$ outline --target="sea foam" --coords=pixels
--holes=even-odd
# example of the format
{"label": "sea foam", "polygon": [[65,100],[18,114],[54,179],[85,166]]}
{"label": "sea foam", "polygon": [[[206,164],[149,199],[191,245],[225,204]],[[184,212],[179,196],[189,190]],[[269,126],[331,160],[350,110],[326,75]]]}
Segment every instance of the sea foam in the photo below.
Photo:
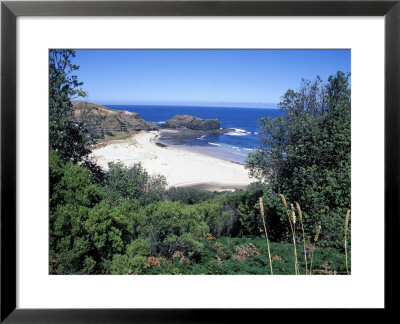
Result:
{"label": "sea foam", "polygon": [[251,132],[249,132],[243,129],[240,129],[234,128],[234,131],[226,133],[225,135],[234,136],[246,136],[251,134]]}

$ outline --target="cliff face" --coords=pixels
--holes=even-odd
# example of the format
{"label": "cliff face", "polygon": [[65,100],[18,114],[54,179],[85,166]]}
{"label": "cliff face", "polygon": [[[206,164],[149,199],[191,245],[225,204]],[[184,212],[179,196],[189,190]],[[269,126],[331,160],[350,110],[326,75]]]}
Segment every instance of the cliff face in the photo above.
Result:
{"label": "cliff face", "polygon": [[142,119],[138,113],[110,109],[100,105],[82,101],[72,100],[73,109],[70,118],[78,122],[82,122],[86,124],[92,136],[103,139],[105,134],[113,134],[116,132],[122,132],[129,133],[130,131],[151,130],[157,130],[158,126],[146,121]]}
{"label": "cliff face", "polygon": [[177,115],[167,121],[163,126],[163,127],[175,129],[184,127],[188,129],[202,131],[214,131],[220,129],[220,123],[218,119],[202,119],[197,117],[186,115]]}

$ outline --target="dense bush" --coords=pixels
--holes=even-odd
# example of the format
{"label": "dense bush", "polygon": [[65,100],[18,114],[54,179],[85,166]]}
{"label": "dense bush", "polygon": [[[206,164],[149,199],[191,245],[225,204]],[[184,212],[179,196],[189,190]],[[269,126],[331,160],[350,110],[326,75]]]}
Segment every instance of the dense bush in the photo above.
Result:
{"label": "dense bush", "polygon": [[[147,265],[147,256],[152,255],[171,256],[177,251],[193,259],[198,258],[203,246],[201,240],[209,231],[200,208],[195,205],[183,205],[178,202],[160,201],[163,191],[158,181],[153,189],[151,180],[139,165],[129,168],[118,166],[111,166],[112,176],[107,173],[107,183],[105,187],[96,184],[90,171],[80,165],[62,161],[56,152],[50,150],[50,272],[60,274],[109,273],[142,273]],[[112,188],[113,199],[109,199],[111,190],[109,186],[119,177],[125,178],[126,182],[122,182],[122,186]],[[144,184],[132,188],[132,182]]]}
{"label": "dense bush", "polygon": [[90,236],[85,225],[92,208],[102,201],[105,196],[105,190],[92,182],[91,175],[88,170],[70,162],[64,164],[55,152],[50,151],[50,217],[49,221],[50,255],[51,271],[61,274],[90,273],[99,270],[96,267],[97,262],[93,259],[93,254],[95,247],[90,240]]}
{"label": "dense bush", "polygon": [[126,250],[126,254],[122,255],[120,254],[116,254],[113,256],[112,269],[112,274],[142,274],[147,266],[147,258],[150,254],[150,239],[140,239],[140,238],[133,241],[127,246]]}
{"label": "dense bush", "polygon": [[[123,258],[132,255],[132,245],[138,238],[140,225],[145,225],[145,221],[141,218],[140,205],[137,200],[123,200],[117,205],[112,205],[107,198],[106,189],[93,182],[93,177],[89,170],[76,164],[63,162],[54,151],[50,151],[50,263],[52,272],[60,274],[100,273],[122,272],[121,266],[117,267],[114,263],[121,264],[121,260],[113,257],[120,254]],[[138,257],[131,262],[138,262]]]}
{"label": "dense bush", "polygon": [[190,257],[196,258],[202,250],[202,244],[200,240],[203,237],[210,231],[204,220],[204,215],[197,206],[183,205],[177,202],[163,201],[157,203],[151,204],[146,207],[143,212],[146,220],[146,225],[142,228],[142,233],[151,240],[151,250],[153,255],[172,256],[175,251],[179,251]]}
{"label": "dense bush", "polygon": [[262,196],[265,189],[265,185],[261,183],[253,183],[244,190],[240,190],[230,193],[226,193],[220,197],[215,199],[203,202],[198,205],[205,215],[205,220],[210,229],[210,233],[218,238],[222,236],[235,237],[240,237],[246,235],[260,235],[263,230],[262,220],[260,215],[259,202],[259,198]]}
{"label": "dense bush", "polygon": [[[222,194],[218,197],[192,205],[166,200],[157,201],[144,206],[140,196],[147,192],[136,193],[132,199],[116,196],[115,202],[110,201],[106,192],[107,188],[96,184],[89,170],[79,165],[62,161],[55,152],[50,151],[50,273],[59,274],[269,274],[268,256],[259,209],[259,198],[264,192],[264,199],[268,205],[273,199],[267,200],[268,195],[263,184],[254,184],[245,190]],[[317,247],[314,260],[315,273],[341,273],[345,271],[344,254],[334,249]],[[272,242],[271,249],[273,260],[274,274],[294,274],[293,244]],[[277,216],[267,218],[270,236],[274,236],[273,220],[288,226],[287,219],[280,221]],[[300,272],[305,272],[302,244],[298,244]],[[276,215],[281,215],[285,211],[278,197],[275,203]]]}
{"label": "dense bush", "polygon": [[[277,194],[284,194],[290,203],[299,202],[304,210],[306,233],[313,233],[317,225],[321,224],[324,229],[321,233],[321,241],[327,245],[342,244],[344,221],[346,212],[351,206],[350,195],[351,181],[350,169],[351,131],[351,114],[349,76],[339,71],[335,76],[329,77],[328,83],[324,85],[319,78],[315,82],[303,81],[298,93],[292,90],[287,91],[279,106],[284,114],[278,118],[266,118],[259,120],[263,136],[263,146],[254,153],[250,154],[248,167],[252,174],[268,182],[271,190],[264,196],[268,214],[273,215],[278,211],[277,202]],[[281,213],[281,223],[287,218],[286,213]]]}
{"label": "dense bush", "polygon": [[143,168],[141,164],[135,164],[131,167],[126,167],[120,162],[115,163],[111,162],[109,165],[109,170],[106,174],[105,179],[106,184],[105,186],[108,197],[110,201],[115,202],[122,199],[136,199],[143,205],[158,201],[163,197],[167,183],[165,177],[160,175],[149,175],[147,171]]}
{"label": "dense bush", "polygon": [[166,190],[164,195],[164,199],[172,201],[178,201],[184,204],[195,204],[215,198],[227,194],[223,192],[213,192],[202,190],[195,189],[187,187],[172,187]]}

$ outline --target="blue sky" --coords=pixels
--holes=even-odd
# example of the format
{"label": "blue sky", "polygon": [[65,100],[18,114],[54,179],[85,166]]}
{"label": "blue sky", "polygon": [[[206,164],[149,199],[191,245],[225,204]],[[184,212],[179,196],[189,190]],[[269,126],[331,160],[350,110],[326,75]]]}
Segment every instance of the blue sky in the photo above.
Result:
{"label": "blue sky", "polygon": [[346,72],[351,72],[350,50],[77,50],[73,62],[81,67],[76,73],[78,80],[84,83],[82,88],[89,93],[86,100],[100,104],[165,104],[270,107],[279,102],[282,95],[289,89],[297,89],[302,78],[313,80],[318,75],[324,80],[339,70]]}

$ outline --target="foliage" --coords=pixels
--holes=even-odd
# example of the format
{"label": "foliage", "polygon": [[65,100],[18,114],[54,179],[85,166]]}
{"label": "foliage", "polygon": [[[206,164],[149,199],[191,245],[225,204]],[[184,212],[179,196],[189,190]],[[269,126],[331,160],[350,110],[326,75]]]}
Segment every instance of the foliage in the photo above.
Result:
{"label": "foliage", "polygon": [[[261,184],[255,184],[247,189],[235,192],[207,201],[191,205],[165,200],[156,202],[143,206],[138,199],[118,199],[111,203],[104,188],[95,183],[89,170],[77,164],[62,161],[55,152],[50,151],[50,252],[49,259],[50,273],[59,274],[269,274],[268,254],[265,239],[259,229],[260,225],[255,226],[257,217],[261,221],[256,200],[266,187]],[[324,248],[317,245],[313,265],[314,273],[326,274],[345,273],[345,264],[344,253],[333,248]],[[274,274],[293,274],[293,244],[284,242],[271,242],[271,246]],[[303,245],[298,244],[300,273],[304,273]],[[213,235],[211,230],[215,231],[220,236]],[[232,213],[227,213],[230,207]]]}
{"label": "foliage", "polygon": [[126,250],[126,254],[123,255],[119,254],[115,254],[113,258],[112,267],[112,274],[142,274],[147,266],[147,259],[146,257],[150,255],[150,240],[148,239],[144,240],[139,238],[133,241],[128,245]]}
{"label": "foliage", "polygon": [[76,162],[80,161],[90,153],[87,147],[92,141],[88,131],[84,125],[71,120],[68,118],[71,114],[72,105],[70,100],[77,96],[83,97],[87,95],[80,87],[83,83],[78,81],[76,76],[71,74],[80,68],[71,61],[75,55],[75,50],[65,49],[51,49],[49,52],[49,142],[50,150],[55,150],[62,160]]}
{"label": "foliage", "polygon": [[115,134],[108,130],[104,133],[107,135],[111,137],[115,137]]}
{"label": "foliage", "polygon": [[113,254],[122,252],[125,250],[125,246],[129,241],[130,236],[127,230],[128,221],[125,215],[123,215],[117,207],[111,207],[108,201],[104,200],[99,203],[89,210],[87,218],[84,223],[85,229],[89,236],[90,240],[94,246],[96,254],[101,260],[106,259],[111,259]]}
{"label": "foliage", "polygon": [[75,164],[68,162],[67,163],[63,162],[56,152],[50,151],[49,165],[50,189],[50,208],[52,209],[64,204],[78,204],[85,207],[92,207],[99,202],[105,197],[104,189],[93,183],[91,173],[87,169]]}
{"label": "foliage", "polygon": [[[351,110],[350,99],[349,76],[341,72],[337,72],[336,76],[330,76],[326,85],[318,78],[315,82],[303,81],[299,91],[288,90],[279,106],[284,114],[278,118],[264,118],[259,121],[263,136],[262,140],[263,146],[249,156],[248,168],[252,174],[269,183],[270,191],[264,198],[268,214],[272,215],[278,211],[277,204],[277,194],[284,194],[290,203],[299,202],[304,210],[306,233],[312,233],[318,224],[323,224],[324,230],[321,234],[321,241],[326,244],[340,245],[342,240],[342,229],[344,225],[344,216],[350,207],[350,165],[351,133],[350,116]],[[287,217],[285,213],[281,213],[281,222],[285,221]],[[273,222],[277,223],[276,218]]]}
{"label": "foliage", "polygon": [[70,162],[64,164],[54,151],[50,151],[50,229],[50,258],[52,266],[52,271],[61,274],[90,273],[96,270],[96,262],[91,255],[94,247],[90,241],[90,236],[85,227],[85,221],[87,220],[90,210],[105,197],[104,189],[92,183],[91,175],[88,170]]}
{"label": "foliage", "polygon": [[166,190],[164,195],[164,199],[172,201],[178,201],[184,204],[195,204],[225,195],[225,192],[213,192],[202,190],[195,189],[188,187],[172,187]]}
{"label": "foliage", "polygon": [[131,167],[126,167],[120,162],[115,163],[111,162],[109,165],[109,170],[106,175],[105,182],[106,180],[106,190],[110,201],[115,202],[122,199],[135,199],[144,205],[161,200],[165,190],[166,185],[167,185],[165,177],[160,175],[149,175],[147,171],[143,168],[141,164],[135,164]]}
{"label": "foliage", "polygon": [[151,250],[153,255],[171,256],[176,251],[180,251],[187,256],[195,257],[202,251],[202,245],[200,238],[205,236],[209,229],[204,220],[204,216],[196,206],[184,205],[177,202],[164,201],[148,205],[143,211],[147,222],[141,233],[150,238],[151,242]]}
{"label": "foliage", "polygon": [[234,192],[199,204],[205,215],[205,220],[210,229],[211,233],[218,238],[222,236],[235,236],[240,237],[246,235],[259,235],[263,229],[262,220],[260,215],[258,202],[266,187],[261,183],[252,183],[244,190],[238,190]]}
{"label": "foliage", "polygon": [[[264,237],[253,237],[231,238],[224,237],[219,239],[209,237],[203,241],[204,246],[200,258],[197,260],[182,258],[177,255],[170,258],[159,258],[145,269],[144,274],[194,274],[225,275],[243,274],[264,275],[270,274],[267,248]],[[343,253],[333,248],[318,248],[315,252],[313,266],[313,274],[345,274],[345,263]],[[271,249],[274,274],[282,275],[286,274],[290,275],[294,275],[294,264],[293,245],[285,242],[271,242]],[[305,274],[305,264],[299,255],[300,274]],[[303,251],[302,245],[299,245],[299,251]]]}
{"label": "foliage", "polygon": [[117,206],[113,206],[105,199],[106,195],[104,189],[93,182],[92,176],[89,170],[71,162],[64,163],[53,150],[50,154],[50,258],[52,265],[52,271],[60,274],[107,273],[113,254],[125,252],[125,246],[129,244],[133,236],[130,230],[134,221],[133,213],[124,213],[124,209]]}
{"label": "foliage", "polygon": [[106,173],[105,172],[101,167],[89,159],[84,159],[86,160],[82,161],[81,165],[89,170],[90,170],[91,173],[93,177],[93,181],[96,183],[101,185],[104,186],[105,182]]}

